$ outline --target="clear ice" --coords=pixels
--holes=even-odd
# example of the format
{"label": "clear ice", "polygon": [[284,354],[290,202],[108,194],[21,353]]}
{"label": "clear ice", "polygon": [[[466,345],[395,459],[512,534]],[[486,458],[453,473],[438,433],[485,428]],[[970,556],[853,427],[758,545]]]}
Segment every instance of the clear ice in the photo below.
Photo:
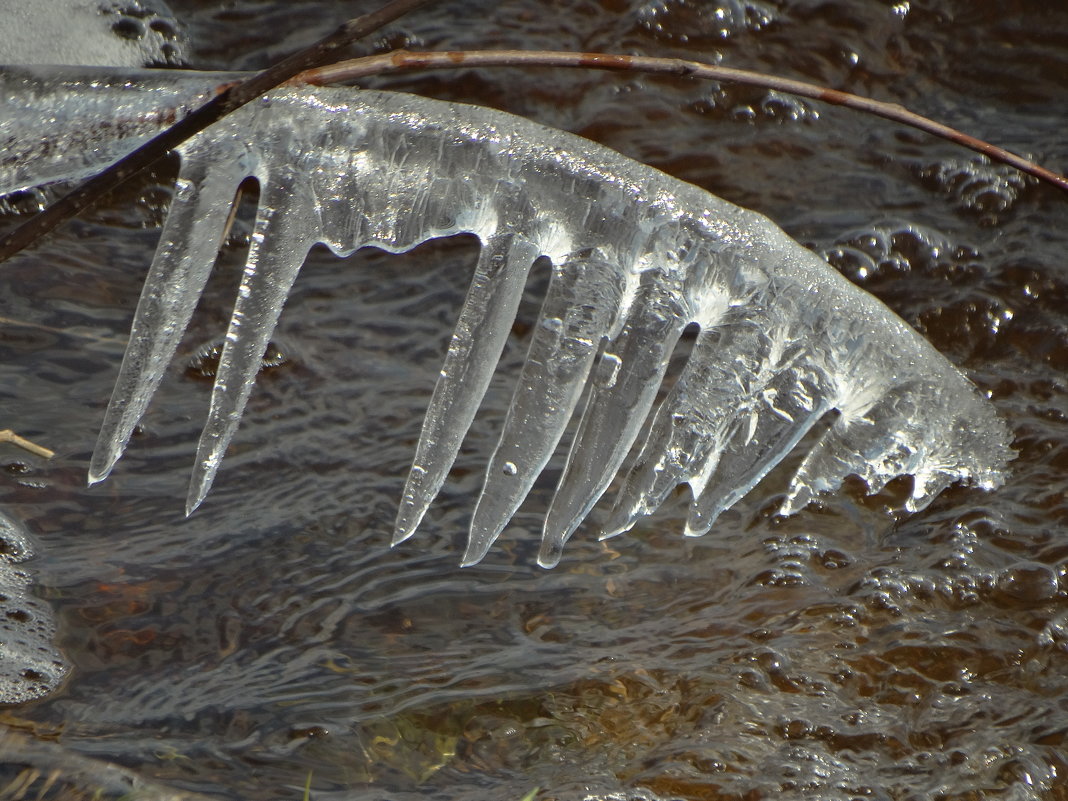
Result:
{"label": "clear ice", "polygon": [[[310,246],[323,242],[341,257],[367,245],[401,253],[429,239],[468,232],[480,237],[482,250],[432,397],[398,513],[394,543],[410,538],[445,480],[501,355],[531,265],[544,256],[554,265],[549,288],[473,517],[464,564],[478,563],[519,506],[551,456],[587,385],[589,396],[544,526],[539,564],[554,566],[565,543],[622,469],[622,487],[609,514],[604,536],[626,531],[683,483],[693,491],[686,534],[703,535],[721,514],[762,480],[821,419],[829,423],[794,474],[781,512],[792,514],[854,473],[874,492],[898,475],[915,477],[908,509],[919,510],[956,480],[989,489],[1003,482],[1010,435],[989,402],[937,351],[875,298],[853,285],[767,219],[586,140],[499,111],[401,94],[340,88],[292,88],[276,91],[212,126],[180,149],[181,174],[133,324],[131,338],[90,466],[91,483],[109,475],[170,363],[213,265],[238,184],[251,176],[261,185],[257,220],[199,447],[186,507],[192,512],[205,498],[239,421],[270,335]],[[91,172],[147,136],[172,110],[186,107],[232,76],[183,72],[102,73],[96,76],[30,68],[5,72],[0,138],[8,155],[0,163],[0,192]],[[662,404],[652,408],[673,350],[687,325],[701,329],[687,363]],[[643,431],[644,443],[634,464],[624,468],[625,457]]]}

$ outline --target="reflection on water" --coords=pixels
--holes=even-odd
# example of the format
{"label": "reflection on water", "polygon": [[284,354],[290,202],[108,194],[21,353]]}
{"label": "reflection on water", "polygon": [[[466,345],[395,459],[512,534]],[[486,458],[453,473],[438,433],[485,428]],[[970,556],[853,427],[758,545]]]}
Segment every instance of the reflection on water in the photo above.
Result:
{"label": "reflection on water", "polygon": [[[698,541],[681,538],[684,499],[623,537],[597,544],[593,527],[579,531],[556,571],[534,566],[540,522],[555,475],[535,493],[482,565],[457,570],[466,525],[511,389],[496,383],[443,493],[414,540],[389,551],[390,528],[421,420],[473,263],[474,242],[456,238],[400,256],[363,252],[343,263],[317,252],[305,267],[275,340],[280,359],[264,373],[211,497],[191,520],[180,515],[186,479],[207,399],[210,346],[223,330],[241,258],[239,228],[185,345],[189,368],[176,365],[112,479],[87,491],[84,472],[157,233],[159,185],[142,181],[5,267],[0,352],[0,420],[59,452],[48,464],[6,449],[0,497],[7,513],[25,520],[42,546],[32,568],[57,617],[73,676],[51,700],[6,711],[4,725],[56,750],[55,765],[116,762],[157,783],[231,799],[299,799],[310,772],[313,799],[521,799],[538,787],[537,799],[1058,798],[1067,795],[1065,733],[1068,728],[1068,503],[1066,499],[1068,314],[1061,196],[930,139],[834,108],[794,114],[759,90],[601,74],[503,71],[395,79],[389,86],[497,106],[580,132],[767,214],[895,308],[989,393],[1017,436],[1011,482],[994,494],[952,489],[919,516],[899,512],[909,487],[896,484],[871,499],[855,486],[786,521],[772,516],[785,485],[774,476]],[[457,0],[411,17],[380,41],[446,47],[481,45],[629,50],[696,57],[773,70],[901,102],[1062,168],[1068,165],[1062,130],[1068,11],[1046,3],[940,2],[917,4],[862,1],[557,3],[551,16],[535,1],[480,7]],[[330,28],[359,3],[306,2],[297,27],[289,3],[172,2],[200,44],[192,61],[208,67],[253,67]],[[46,780],[20,771],[31,759],[8,741],[10,795],[34,797]],[[57,779],[45,797],[91,797],[92,770],[82,766],[81,796]],[[530,334],[518,325],[504,359],[514,377]],[[539,295],[533,289],[522,313],[532,321]]]}

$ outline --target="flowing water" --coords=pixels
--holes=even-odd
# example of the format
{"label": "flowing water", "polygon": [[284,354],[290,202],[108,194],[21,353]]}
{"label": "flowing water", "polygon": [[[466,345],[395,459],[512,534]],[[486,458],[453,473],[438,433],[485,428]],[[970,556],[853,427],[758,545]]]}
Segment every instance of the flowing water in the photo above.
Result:
{"label": "flowing water", "polygon": [[[376,799],[1001,799],[1068,799],[1068,386],[1068,286],[1064,194],[945,143],[860,114],[749,88],[632,75],[508,69],[394,77],[374,85],[494,106],[582,134],[769,216],[891,306],[987,391],[1017,437],[1010,481],[994,493],[953,488],[916,516],[901,511],[908,488],[899,482],[870,498],[855,484],[786,520],[773,515],[786,484],[774,475],[698,540],[681,537],[686,497],[624,536],[598,544],[593,524],[580,529],[555,571],[536,567],[539,526],[553,483],[542,484],[481,565],[458,570],[466,527],[530,332],[517,323],[496,383],[445,488],[415,538],[393,551],[387,548],[403,480],[477,249],[461,237],[397,256],[364,251],[343,262],[316,251],[300,276],[240,430],[205,506],[185,520],[181,502],[249,227],[240,216],[182,352],[112,479],[87,490],[85,471],[169,193],[173,164],[121,190],[41,245],[3,265],[0,313],[0,422],[58,451],[47,463],[4,445],[0,504],[35,535],[39,554],[28,566],[58,618],[59,643],[74,670],[51,698],[5,711],[3,726],[49,747],[61,774],[43,797],[93,798],[92,780],[72,775],[74,754],[121,765],[156,783],[226,799],[302,799]],[[375,39],[374,48],[542,47],[676,55],[777,72],[901,104],[1067,170],[1068,6],[1037,0],[869,0],[456,2],[414,14]],[[360,3],[171,0],[193,39],[189,61],[198,68],[253,69],[293,50],[362,10]],[[10,759],[0,778],[10,797],[35,797],[45,784]],[[544,277],[531,286],[520,320],[534,319]]]}

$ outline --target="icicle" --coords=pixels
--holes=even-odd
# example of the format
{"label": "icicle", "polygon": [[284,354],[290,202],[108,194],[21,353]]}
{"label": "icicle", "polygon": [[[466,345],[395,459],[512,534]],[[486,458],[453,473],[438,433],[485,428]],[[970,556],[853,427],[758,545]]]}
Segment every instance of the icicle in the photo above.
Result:
{"label": "icicle", "polygon": [[470,565],[480,561],[527,495],[555,449],[581,395],[599,345],[619,301],[619,285],[613,279],[615,269],[599,259],[575,259],[555,268],[498,444],[489,465],[473,518],[463,564]]}
{"label": "icicle", "polygon": [[186,329],[215,260],[238,185],[248,174],[247,158],[234,158],[227,145],[226,158],[215,159],[214,154],[203,152],[219,149],[208,141],[204,147],[190,150],[176,183],[172,202],[149,274],[135,314],[129,342],[89,468],[89,484],[105,479],[121,455],[135,427],[142,417],[165,372]]}
{"label": "icicle", "polygon": [[[675,485],[688,482],[696,495],[688,533],[701,533],[780,461],[823,414],[834,408],[840,415],[798,469],[782,511],[790,514],[855,472],[875,491],[899,474],[916,476],[909,508],[920,509],[953,480],[988,488],[1000,485],[1011,452],[1008,432],[989,403],[935,350],[876,299],[857,288],[762,217],[585,140],[492,110],[403,95],[338,88],[290,88],[276,91],[205,130],[183,150],[182,174],[137,314],[131,340],[90,471],[95,482],[109,473],[158,384],[212,264],[235,186],[249,173],[264,181],[263,209],[215,387],[189,498],[191,508],[203,499],[245,405],[261,354],[309,245],[320,240],[342,255],[367,244],[401,252],[433,237],[468,232],[485,243],[428,411],[397,521],[395,542],[411,536],[445,479],[502,352],[532,262],[549,256],[556,273],[474,515],[464,564],[478,562],[514,513],[551,454],[585,384],[593,388],[544,527],[540,563],[555,565],[564,543],[609,486],[650,412],[676,341],[690,322],[702,329],[682,377],[663,405],[609,521],[608,534],[624,530],[663,501]],[[222,77],[183,74],[98,75],[90,85],[54,69],[0,74],[0,140],[29,167],[0,164],[0,193],[26,186],[35,168],[42,181],[79,176],[135,145]],[[137,123],[118,131],[106,125],[108,104],[121,106]],[[56,147],[38,148],[41,133]]]}
{"label": "icicle", "polygon": [[246,266],[223,349],[212,393],[208,418],[199,441],[196,460],[187,498],[187,515],[198,507],[208,492],[227,446],[237,428],[260,366],[261,361],[286,299],[311,245],[316,241],[319,228],[314,199],[305,194],[292,169],[283,168],[261,180],[260,205]]}
{"label": "icicle", "polygon": [[593,377],[593,386],[554,498],[546,518],[538,561],[543,567],[552,567],[558,562],[563,545],[608,487],[637,436],[654,401],[673,349],[688,321],[681,298],[670,291],[670,276],[652,269],[643,276],[643,284],[620,333],[605,346]]}
{"label": "icicle", "polygon": [[462,440],[486,391],[516,314],[527,275],[538,254],[535,248],[512,231],[492,234],[483,246],[472,283],[458,321],[425,418],[413,465],[405,486],[395,528],[394,544],[402,542],[412,535],[443,482],[454,461]]}

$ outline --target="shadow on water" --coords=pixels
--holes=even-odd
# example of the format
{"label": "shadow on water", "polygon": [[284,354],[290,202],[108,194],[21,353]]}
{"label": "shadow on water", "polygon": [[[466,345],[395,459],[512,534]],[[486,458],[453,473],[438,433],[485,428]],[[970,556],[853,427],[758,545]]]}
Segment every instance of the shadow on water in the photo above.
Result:
{"label": "shadow on water", "polygon": [[[1019,453],[1009,484],[993,494],[953,488],[915,517],[900,512],[908,488],[897,483],[870,499],[855,485],[786,521],[772,514],[786,485],[773,476],[701,540],[681,538],[685,498],[620,538],[597,544],[593,525],[580,531],[553,572],[536,568],[537,536],[555,475],[538,489],[481,565],[459,571],[463,534],[511,389],[499,378],[446,486],[415,539],[390,551],[391,526],[421,420],[473,263],[475,244],[459,237],[397,256],[365,251],[342,263],[317,250],[303,270],[239,433],[204,508],[185,520],[181,502],[210,387],[211,347],[223,331],[245,232],[237,226],[182,353],[113,478],[87,491],[84,474],[168,193],[167,171],[130,187],[5,267],[0,352],[1,421],[58,451],[49,463],[3,449],[2,504],[38,538],[37,590],[53,606],[72,677],[47,701],[6,710],[4,726],[57,749],[31,777],[13,738],[0,792],[34,798],[54,766],[82,757],[121,765],[158,784],[230,799],[300,799],[310,773],[312,799],[516,799],[648,799],[1067,798],[1065,733],[1068,728],[1068,481],[1068,287],[1063,270],[1065,199],[949,146],[852,113],[729,86],[599,74],[511,71],[408,76],[381,85],[504,108],[585,135],[770,216],[900,313],[988,392],[1014,432]],[[917,4],[851,0],[596,2],[477,4],[453,1],[393,26],[378,45],[554,47],[682,55],[768,69],[899,102],[1063,169],[1067,10],[1047,3],[947,2]],[[201,67],[258,67],[357,12],[357,3],[304,2],[298,26],[289,3],[172,2],[195,40],[191,61]],[[515,376],[528,339],[521,324],[509,344],[501,374]],[[57,777],[43,797],[93,798],[89,786]]]}

